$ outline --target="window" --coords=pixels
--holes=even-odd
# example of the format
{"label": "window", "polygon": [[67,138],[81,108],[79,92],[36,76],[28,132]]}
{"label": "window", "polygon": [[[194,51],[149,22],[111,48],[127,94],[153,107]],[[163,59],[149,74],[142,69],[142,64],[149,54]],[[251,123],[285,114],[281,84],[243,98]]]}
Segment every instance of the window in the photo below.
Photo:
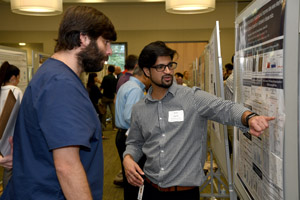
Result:
{"label": "window", "polygon": [[127,43],[112,43],[111,46],[113,54],[110,56],[109,57],[108,64],[114,65],[116,66],[120,66],[123,72],[124,68],[125,62],[125,59],[127,55]]}

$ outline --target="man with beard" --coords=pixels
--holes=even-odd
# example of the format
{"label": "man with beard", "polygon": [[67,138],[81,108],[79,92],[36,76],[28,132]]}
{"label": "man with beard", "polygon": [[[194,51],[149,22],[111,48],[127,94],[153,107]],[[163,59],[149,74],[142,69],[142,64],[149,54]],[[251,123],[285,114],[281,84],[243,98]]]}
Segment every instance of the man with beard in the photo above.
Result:
{"label": "man with beard", "polygon": [[103,155],[101,133],[101,126],[95,110],[87,92],[79,78],[81,72],[101,71],[104,63],[112,53],[110,42],[116,40],[116,34],[113,24],[104,14],[94,8],[83,6],[72,6],[66,10],[60,25],[55,51],[54,55],[41,66],[26,89],[20,109],[14,135],[13,176],[1,198],[6,200],[13,199],[49,199],[102,199],[103,189]]}
{"label": "man with beard", "polygon": [[[123,163],[127,179],[130,184],[137,186],[144,187],[142,200],[163,200],[167,199],[178,200],[199,200],[199,187],[204,181],[205,176],[202,169],[206,158],[207,120],[213,120],[225,124],[235,125],[245,132],[249,131],[253,136],[259,136],[268,126],[268,121],[274,119],[274,117],[259,116],[253,113],[243,106],[230,101],[225,101],[215,96],[203,91],[196,87],[190,88],[173,83],[173,76],[177,63],[172,61],[176,52],[166,46],[163,42],[158,41],[149,44],[142,51],[139,57],[139,67],[142,68],[145,74],[151,81],[152,86],[145,98],[133,106],[130,129],[126,143],[127,147],[123,155],[124,159]],[[141,157],[145,153],[146,161],[143,170],[136,163]],[[141,177],[145,175],[144,179]]]}

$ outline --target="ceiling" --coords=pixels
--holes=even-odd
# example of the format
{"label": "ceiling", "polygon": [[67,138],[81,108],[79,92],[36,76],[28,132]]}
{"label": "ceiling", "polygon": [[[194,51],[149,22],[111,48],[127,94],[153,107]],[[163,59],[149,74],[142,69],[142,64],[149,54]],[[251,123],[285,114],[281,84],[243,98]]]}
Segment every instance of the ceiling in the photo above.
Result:
{"label": "ceiling", "polygon": [[[152,2],[163,2],[166,0],[63,0],[63,3],[135,3]],[[250,2],[253,0],[215,0],[218,2]],[[0,0],[0,1],[5,2],[10,2],[10,0]]]}

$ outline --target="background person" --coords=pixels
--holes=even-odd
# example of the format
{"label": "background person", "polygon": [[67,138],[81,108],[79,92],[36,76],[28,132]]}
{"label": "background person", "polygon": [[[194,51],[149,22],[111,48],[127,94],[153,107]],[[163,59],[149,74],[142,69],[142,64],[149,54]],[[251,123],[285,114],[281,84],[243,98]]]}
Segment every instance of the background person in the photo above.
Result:
{"label": "background person", "polygon": [[123,76],[121,76],[117,83],[116,92],[118,92],[118,90],[121,86],[123,84],[129,80],[130,76],[132,76],[133,71],[136,66],[137,68],[138,57],[134,55],[129,55],[126,57],[125,64],[125,72]]}
{"label": "background person", "polygon": [[[126,83],[132,75],[133,74],[133,70],[137,67],[138,57],[135,55],[128,55],[125,60],[125,70],[121,73],[123,74],[119,79],[117,83],[116,90],[117,93],[119,89],[124,83]],[[114,179],[113,183],[116,185],[123,186],[124,182],[123,174],[122,169],[116,176]]]}
{"label": "background person", "polygon": [[9,91],[12,91],[16,100],[14,107],[11,113],[5,129],[2,137],[0,141],[0,150],[2,157],[2,164],[4,168],[3,177],[3,189],[5,189],[8,182],[12,175],[12,154],[13,152],[11,148],[12,146],[12,137],[14,133],[15,125],[21,102],[23,94],[21,90],[17,86],[19,83],[20,76],[20,72],[19,68],[15,66],[10,64],[6,61],[1,65],[0,72],[0,113],[2,113],[3,108],[7,98]]}
{"label": "background person", "polygon": [[121,70],[121,67],[119,66],[115,66],[115,70],[114,73],[118,82],[119,79],[123,74]]}
{"label": "background person", "polygon": [[[234,61],[234,54],[231,59],[232,62],[232,66],[230,66],[230,69],[232,69],[229,76],[228,77],[224,82],[224,94],[225,100],[235,101],[234,100],[234,75],[233,71]],[[234,127],[232,126],[227,126],[228,137],[229,141],[229,150],[231,155],[232,155],[233,149]]]}
{"label": "background person", "polygon": [[[142,51],[139,57],[139,66],[151,81],[151,87],[148,93],[144,99],[133,106],[132,112],[130,129],[126,144],[126,149],[123,163],[127,179],[129,183],[135,186],[140,186],[144,183],[144,189],[143,200],[162,200],[166,199],[179,200],[199,200],[200,196],[198,187],[202,185],[205,180],[205,175],[202,168],[206,158],[207,128],[207,120],[213,120],[225,124],[235,125],[245,132],[249,131],[253,136],[259,136],[268,126],[268,121],[275,119],[272,117],[258,116],[241,105],[228,101],[223,100],[196,87],[191,88],[173,84],[173,76],[177,63],[173,62],[173,58],[176,52],[166,46],[163,42],[158,41],[148,44]],[[143,170],[139,167],[137,163],[144,153],[146,156],[146,161]],[[141,176],[145,174],[145,181]]]}
{"label": "background person", "polygon": [[[99,101],[102,97],[103,96],[101,92],[99,87],[98,87],[96,83],[102,84],[101,83],[101,82],[98,78],[97,73],[89,73],[87,85],[87,89],[89,94],[89,96],[97,113],[100,122],[101,122],[103,115],[103,111],[100,111],[99,106]],[[103,132],[102,133],[102,139],[104,139]]]}
{"label": "background person", "polygon": [[228,77],[232,74],[233,70],[233,64],[229,63],[228,62],[225,66],[225,70],[223,72],[223,79],[224,81],[227,80]]}
{"label": "background person", "polygon": [[[133,72],[133,76],[131,76],[129,80],[121,86],[117,94],[116,103],[116,126],[118,127],[118,131],[116,137],[116,144],[120,158],[123,175],[124,195],[124,200],[130,200],[137,199],[138,193],[138,188],[133,186],[129,184],[125,176],[125,172],[123,166],[123,154],[126,148],[126,140],[127,136],[125,135],[127,131],[130,127],[131,116],[132,106],[139,101],[144,98],[144,94],[146,90],[150,87],[150,81],[144,74],[142,70],[138,67],[136,67]],[[141,159],[139,163],[140,166],[143,167],[144,159]]]}
{"label": "background person", "polygon": [[185,82],[184,84],[183,81],[183,74],[179,72],[175,73],[175,78],[176,82],[178,85],[182,85],[186,86]]}
{"label": "background person", "polygon": [[116,32],[110,20],[101,12],[93,8],[85,6],[71,6],[66,9],[60,25],[54,54],[44,62],[30,82],[24,94],[20,108],[14,134],[14,160],[13,175],[8,185],[0,199],[6,200],[35,199],[102,199],[103,189],[103,155],[101,133],[101,127],[97,115],[86,90],[79,77],[82,72],[100,71],[112,52],[110,42],[116,40]]}
{"label": "background person", "polygon": [[192,87],[192,84],[190,80],[190,75],[188,71],[184,71],[183,74],[183,82],[186,86],[191,87]]}
{"label": "background person", "polygon": [[[116,130],[115,121],[115,106],[114,102],[116,91],[117,80],[114,75],[115,68],[114,65],[109,65],[108,68],[108,75],[104,76],[100,87],[101,92],[103,89],[103,96],[101,101],[104,107],[107,109],[107,107],[109,107],[111,115],[112,115],[112,126],[113,130]],[[102,120],[102,124],[106,127],[107,112],[103,114]]]}

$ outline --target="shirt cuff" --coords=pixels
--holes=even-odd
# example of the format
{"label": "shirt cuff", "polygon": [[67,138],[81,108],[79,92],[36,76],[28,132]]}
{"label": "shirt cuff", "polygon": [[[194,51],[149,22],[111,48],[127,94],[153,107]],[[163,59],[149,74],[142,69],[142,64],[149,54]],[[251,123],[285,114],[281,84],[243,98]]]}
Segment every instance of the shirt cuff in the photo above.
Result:
{"label": "shirt cuff", "polygon": [[142,156],[143,154],[140,150],[132,146],[128,145],[127,144],[126,150],[123,154],[123,160],[125,156],[126,155],[128,154],[132,156],[135,162],[138,162]]}

